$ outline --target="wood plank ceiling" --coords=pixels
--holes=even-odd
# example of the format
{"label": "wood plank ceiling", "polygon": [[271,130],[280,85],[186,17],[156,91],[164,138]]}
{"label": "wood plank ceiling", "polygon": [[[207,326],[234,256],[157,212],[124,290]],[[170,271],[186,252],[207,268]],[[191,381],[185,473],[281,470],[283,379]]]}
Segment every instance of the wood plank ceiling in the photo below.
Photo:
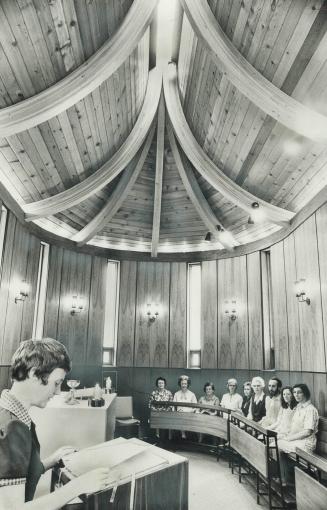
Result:
{"label": "wood plank ceiling", "polygon": [[[174,63],[163,67],[163,88],[160,65],[154,70],[155,31],[160,29],[161,20],[153,0],[0,0],[0,180],[26,215],[26,219],[51,232],[74,241],[114,249],[158,253],[221,249],[260,239],[280,229],[327,184],[327,64],[327,2],[323,0],[183,0],[175,8],[181,22],[175,26],[174,42],[179,44]],[[249,222],[254,201],[266,215],[260,222]],[[212,242],[204,240],[210,230]]]}

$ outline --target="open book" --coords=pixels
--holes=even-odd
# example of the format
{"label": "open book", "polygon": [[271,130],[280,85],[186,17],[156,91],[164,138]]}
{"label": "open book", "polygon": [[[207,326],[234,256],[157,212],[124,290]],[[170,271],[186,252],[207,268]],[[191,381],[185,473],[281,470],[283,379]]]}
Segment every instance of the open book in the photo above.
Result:
{"label": "open book", "polygon": [[133,478],[139,478],[156,471],[164,465],[169,465],[169,461],[160,455],[160,449],[156,448],[151,445],[134,438],[130,439],[118,438],[113,440],[90,447],[77,452],[65,457],[64,462],[66,469],[70,472],[72,476],[76,477],[98,467],[108,467],[110,471],[108,481],[108,488],[126,483]]}

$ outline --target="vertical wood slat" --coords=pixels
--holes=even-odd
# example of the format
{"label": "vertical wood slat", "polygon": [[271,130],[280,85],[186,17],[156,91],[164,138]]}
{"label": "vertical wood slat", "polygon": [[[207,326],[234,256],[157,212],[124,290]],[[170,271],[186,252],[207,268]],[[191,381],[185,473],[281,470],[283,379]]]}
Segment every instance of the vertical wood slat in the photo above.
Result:
{"label": "vertical wood slat", "polygon": [[[58,326],[58,319],[60,300],[61,288],[61,278],[63,258],[63,248],[58,247],[51,245],[50,248],[49,260],[48,277],[44,325],[44,329],[43,333],[44,337],[57,338]],[[57,340],[61,341],[60,336]]]}
{"label": "vertical wood slat", "polygon": [[318,245],[319,275],[321,291],[322,314],[323,318],[323,324],[324,340],[326,360],[326,366],[327,364],[327,204],[326,204],[316,212],[317,235]]}
{"label": "vertical wood slat", "polygon": [[12,255],[12,260],[7,307],[5,327],[4,330],[4,343],[5,349],[3,353],[3,363],[10,363],[12,355],[19,345],[21,337],[21,331],[24,305],[24,301],[19,301],[15,302],[15,298],[19,293],[22,281],[26,279],[26,270],[28,254],[28,240],[29,234],[17,221],[14,240],[14,249]]}
{"label": "vertical wood slat", "polygon": [[169,327],[169,367],[186,367],[187,363],[187,263],[171,263],[170,274],[170,304]]}
{"label": "vertical wood slat", "polygon": [[13,259],[14,241],[15,232],[17,221],[15,217],[12,213],[9,213],[8,222],[6,231],[5,242],[1,272],[0,302],[0,308],[1,312],[0,317],[0,333],[1,355],[1,363],[4,363],[3,359],[5,355],[4,333],[6,321],[7,309],[9,295],[10,279],[12,263]]}
{"label": "vertical wood slat", "polygon": [[[75,365],[85,363],[88,331],[89,298],[90,294],[91,268],[91,256],[77,253],[65,250],[63,258],[63,264],[61,290],[61,297],[59,310],[58,327],[58,334],[62,339],[63,342],[67,347]],[[84,309],[79,314],[71,315],[72,295],[81,295],[84,299]]]}
{"label": "vertical wood slat", "polygon": [[217,261],[212,261],[202,262],[201,281],[201,355],[201,368],[217,368],[217,294]]}
{"label": "vertical wood slat", "polygon": [[287,313],[284,260],[283,242],[280,242],[271,247],[271,272],[272,294],[272,320],[273,338],[275,354],[275,365],[278,370],[289,370],[289,351],[288,344]]}
{"label": "vertical wood slat", "polygon": [[288,326],[289,366],[290,370],[298,371],[302,371],[301,343],[300,336],[299,311],[299,307],[295,293],[296,269],[294,238],[293,233],[283,241],[284,247],[285,275],[287,310]]}
{"label": "vertical wood slat", "polygon": [[117,366],[134,366],[134,348],[135,326],[136,300],[137,263],[133,261],[122,261],[120,265],[120,289],[119,312],[118,327]]}
{"label": "vertical wood slat", "polygon": [[[135,342],[135,366],[160,366],[164,367],[168,365],[169,307],[169,291],[170,269],[169,263],[142,262],[138,263],[137,284],[136,317]],[[154,322],[150,322],[146,314],[146,307],[148,303],[159,304],[160,308],[160,312],[159,316]]]}
{"label": "vertical wood slat", "polygon": [[[218,368],[234,368],[247,369],[249,361],[248,358],[248,336],[247,305],[246,259],[247,257],[243,256],[238,258],[218,260],[218,265],[218,358]],[[236,320],[232,320],[225,314],[226,306],[226,302],[236,299],[237,315]]]}
{"label": "vertical wood slat", "polygon": [[249,337],[249,369],[251,370],[263,368],[263,344],[262,317],[261,294],[260,256],[259,252],[247,255],[247,272],[248,294],[248,319],[249,329],[248,333]]}
{"label": "vertical wood slat", "polygon": [[23,312],[21,332],[21,341],[31,338],[33,330],[34,310],[35,310],[36,298],[37,283],[40,252],[41,245],[40,244],[40,240],[30,234],[28,241],[29,245],[26,274],[26,281],[29,286],[29,291],[28,296],[23,304]]}
{"label": "vertical wood slat", "polygon": [[302,359],[302,370],[309,371],[326,371],[325,347],[323,336],[322,311],[321,304],[321,296],[319,280],[318,251],[316,233],[315,215],[313,215],[300,226],[294,233],[297,271],[297,279],[302,278],[306,279],[305,286],[308,297],[311,299],[311,304],[299,303],[300,330]]}
{"label": "vertical wood slat", "polygon": [[86,363],[97,365],[102,365],[102,346],[104,326],[105,308],[106,273],[107,271],[107,259],[99,257],[93,257],[92,260],[91,285],[90,290],[89,313],[88,322],[88,331],[86,351]]}

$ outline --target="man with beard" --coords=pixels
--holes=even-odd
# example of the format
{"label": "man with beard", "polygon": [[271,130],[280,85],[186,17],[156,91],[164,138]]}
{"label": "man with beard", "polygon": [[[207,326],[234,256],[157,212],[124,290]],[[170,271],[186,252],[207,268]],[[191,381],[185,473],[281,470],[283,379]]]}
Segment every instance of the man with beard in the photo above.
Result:
{"label": "man with beard", "polygon": [[263,427],[267,428],[274,423],[277,419],[279,412],[281,408],[281,395],[282,381],[277,377],[273,377],[269,380],[268,387],[268,394],[265,399],[266,415],[261,421],[260,423]]}

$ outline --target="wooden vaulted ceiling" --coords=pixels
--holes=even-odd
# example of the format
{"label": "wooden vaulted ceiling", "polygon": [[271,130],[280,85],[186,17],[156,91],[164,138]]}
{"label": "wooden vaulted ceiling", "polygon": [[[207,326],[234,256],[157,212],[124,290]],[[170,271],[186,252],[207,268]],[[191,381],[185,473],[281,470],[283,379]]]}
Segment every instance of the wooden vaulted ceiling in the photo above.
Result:
{"label": "wooden vaulted ceiling", "polygon": [[[284,227],[327,183],[327,1],[320,0],[180,0],[173,34],[177,50],[171,61],[159,66],[155,59],[155,32],[159,30],[161,20],[153,0],[0,0],[0,181],[24,212],[26,220],[80,245],[87,244],[123,250],[148,251],[155,257],[161,253],[229,248],[262,238]],[[254,201],[265,215],[262,222],[249,223]],[[212,234],[210,244],[204,240],[208,231]]]}

